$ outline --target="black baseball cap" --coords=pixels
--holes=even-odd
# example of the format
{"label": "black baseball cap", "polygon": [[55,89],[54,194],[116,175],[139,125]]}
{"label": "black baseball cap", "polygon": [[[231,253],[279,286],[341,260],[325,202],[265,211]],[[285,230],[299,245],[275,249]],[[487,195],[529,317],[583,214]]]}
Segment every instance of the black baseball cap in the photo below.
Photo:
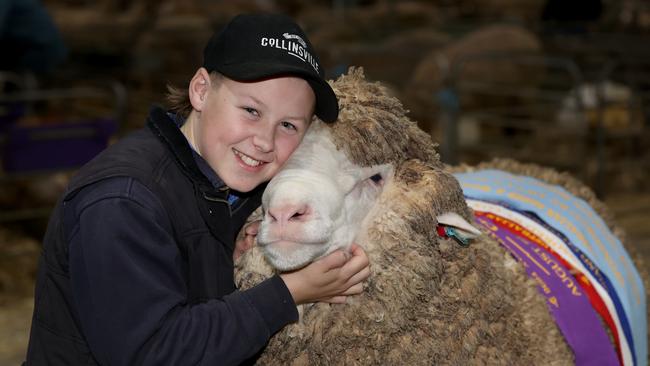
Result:
{"label": "black baseball cap", "polygon": [[324,71],[310,41],[300,27],[288,16],[277,14],[247,14],[235,16],[220,32],[214,34],[205,48],[203,66],[208,72],[216,71],[236,81],[252,81],[284,75],[294,75],[305,79],[313,90],[316,98],[315,115],[325,122],[333,122],[337,119],[339,110],[336,95],[324,77]]}

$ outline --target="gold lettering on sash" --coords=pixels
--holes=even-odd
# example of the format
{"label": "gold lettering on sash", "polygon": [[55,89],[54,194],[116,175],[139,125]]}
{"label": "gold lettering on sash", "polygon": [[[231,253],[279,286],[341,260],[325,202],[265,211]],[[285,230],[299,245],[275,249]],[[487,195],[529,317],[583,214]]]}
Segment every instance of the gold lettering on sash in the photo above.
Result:
{"label": "gold lettering on sash", "polygon": [[515,200],[525,202],[530,204],[538,208],[539,209],[544,209],[545,205],[537,200],[534,199],[514,192],[510,192],[507,196]]}
{"label": "gold lettering on sash", "polygon": [[[584,216],[583,218],[568,210],[568,206],[555,201],[560,207],[569,211],[573,219],[584,225],[588,233],[593,238],[606,262],[620,286],[625,286],[625,280],[617,265],[613,261],[607,248],[606,248],[599,235],[596,234],[593,228],[594,226],[598,227],[605,232],[610,233],[609,228],[604,228],[602,222],[596,219],[593,213],[585,208],[583,205],[574,205]],[[548,213],[561,223],[564,227],[568,228],[571,232],[578,236],[580,241],[593,253],[593,249],[590,242],[586,239],[583,233],[581,232],[562,215],[549,209]],[[630,267],[630,262],[621,254],[620,261],[624,266],[624,268],[630,278],[634,278],[633,270]],[[630,281],[632,286],[632,291],[637,304],[641,304],[641,298],[638,286],[636,281]],[[554,188],[554,191],[564,197],[567,197],[565,193]],[[589,266],[592,270],[596,267],[589,260]],[[590,221],[586,223],[585,216]],[[586,258],[582,254],[581,258]]]}
{"label": "gold lettering on sash", "polygon": [[465,183],[464,185],[469,188],[471,188],[479,190],[486,192],[490,192],[491,191],[491,187],[486,185],[482,185],[471,183]]}
{"label": "gold lettering on sash", "polygon": [[562,202],[561,202],[555,198],[553,198],[552,201],[555,205],[559,206],[560,208],[564,210],[568,210],[569,208],[569,206]]}
{"label": "gold lettering on sash", "polygon": [[483,226],[487,228],[491,231],[492,231],[496,232],[498,229],[498,227],[494,224],[491,222],[479,217],[478,219],[476,220],[483,224]]}
{"label": "gold lettering on sash", "polygon": [[[625,287],[625,281],[621,273],[613,261],[604,245],[600,239],[594,235],[592,228],[588,227],[589,230],[594,238],[600,249],[605,261],[615,277],[614,280],[618,282],[621,287]],[[582,243],[593,253],[594,250],[591,245],[582,232],[579,231],[567,218],[551,209],[548,209],[547,213],[558,221],[562,225],[575,234]],[[632,283],[632,290],[638,303],[640,303],[640,297],[638,293],[638,289],[635,283]]]}
{"label": "gold lettering on sash", "polygon": [[512,240],[510,236],[505,236],[505,239],[513,245],[517,247],[526,256],[541,270],[548,276],[550,276],[550,274],[547,269],[542,266],[535,258],[530,255],[530,253],[523,248],[517,243],[513,240]]}
{"label": "gold lettering on sash", "polygon": [[[632,282],[634,295],[635,295],[635,301],[637,305],[641,305],[641,297],[639,293],[639,290],[637,286],[636,281],[629,281]],[[625,269],[628,273],[628,277],[633,278],[634,278],[634,273],[632,269],[628,266],[628,262],[623,259],[625,259],[623,255],[621,255],[620,259],[625,265]]]}
{"label": "gold lettering on sash", "polygon": [[533,251],[537,254],[542,261],[550,266],[553,272],[561,281],[571,292],[575,296],[582,296],[577,284],[571,275],[567,274],[563,266],[559,264],[556,260],[552,258],[545,252],[538,247],[533,247]]}
{"label": "gold lettering on sash", "polygon": [[550,185],[546,183],[540,181],[534,180],[530,182],[530,183],[539,187],[543,189],[547,189],[552,191],[554,192],[563,198],[568,201],[572,199],[572,197],[563,190],[558,187],[554,185]]}
{"label": "gold lettering on sash", "polygon": [[545,194],[543,192],[537,191],[530,189],[526,190],[526,191],[529,195],[539,197],[537,198],[543,199],[545,198]]}
{"label": "gold lettering on sash", "polygon": [[599,268],[594,265],[593,263],[584,253],[580,252],[580,258],[584,264],[588,266],[591,271],[599,275],[600,277],[600,272]]}
{"label": "gold lettering on sash", "polygon": [[[584,217],[579,217],[569,210],[569,206],[553,198],[553,203],[559,206],[561,209],[569,211],[573,219],[582,223],[588,232],[597,244],[604,259],[614,276],[614,279],[620,286],[625,287],[625,280],[617,265],[613,262],[609,252],[602,242],[600,237],[594,233],[593,225],[608,233],[609,228],[603,226],[602,220],[597,220],[593,212],[584,207],[584,205],[579,204],[572,206],[578,209],[588,220],[592,225],[586,223]],[[550,208],[547,208],[547,214],[554,219],[562,226],[574,234],[577,238],[588,250],[592,255],[595,251],[590,242],[580,230],[564,216]],[[510,198],[517,201],[528,203],[540,209],[545,209],[544,204],[533,198],[514,192],[506,193],[506,189],[499,188],[494,191],[499,194],[505,194]],[[547,189],[552,191],[567,201],[575,199],[561,188],[541,182],[533,181],[531,183],[543,189]],[[492,187],[486,184],[464,183],[465,186],[486,192],[492,191]],[[634,272],[627,259],[622,254],[620,258],[626,272],[630,278],[634,278]],[[641,304],[641,298],[638,286],[637,281],[630,281],[632,288],[632,292],[637,304]],[[596,273],[601,273],[585,255],[579,254],[584,263],[588,263],[589,268]],[[544,197],[543,193],[530,190],[526,193],[540,197]],[[515,177],[516,181],[522,178]],[[507,185],[511,187],[512,183]],[[511,228],[514,226],[507,226]]]}
{"label": "gold lettering on sash", "polygon": [[544,294],[547,298],[547,301],[551,304],[557,308],[559,308],[559,303],[556,297],[554,296],[548,296],[551,294],[551,290],[544,280],[534,271],[531,271],[531,275],[541,288]]}
{"label": "gold lettering on sash", "polygon": [[[516,258],[517,261],[522,264],[525,268],[529,267],[528,263],[523,259],[519,253],[519,252],[509,250],[509,253]],[[502,245],[504,246],[504,244],[502,244],[501,240],[494,232],[490,232],[487,234]],[[496,229],[496,226],[492,227]]]}
{"label": "gold lettering on sash", "polygon": [[[573,215],[574,219],[581,222],[585,226],[587,231],[595,241],[604,257],[609,267],[613,272],[616,279],[620,286],[624,286],[625,280],[617,265],[613,261],[609,251],[605,246],[605,245],[598,234],[597,236],[592,226],[596,225],[596,221],[592,220],[591,224],[585,222],[583,218]],[[624,266],[629,278],[634,278],[634,274],[630,267],[629,263],[623,255],[620,255],[619,260]],[[636,303],[640,304],[641,300],[638,287],[636,281],[629,281],[632,286],[632,290]],[[607,233],[610,229],[605,229]]]}

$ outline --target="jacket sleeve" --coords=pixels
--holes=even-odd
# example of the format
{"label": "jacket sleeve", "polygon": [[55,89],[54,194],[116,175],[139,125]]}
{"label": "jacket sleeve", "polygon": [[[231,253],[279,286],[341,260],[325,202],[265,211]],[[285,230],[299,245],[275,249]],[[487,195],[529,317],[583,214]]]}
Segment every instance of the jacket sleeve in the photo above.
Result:
{"label": "jacket sleeve", "polygon": [[69,260],[72,291],[81,329],[96,360],[102,365],[192,365],[196,364],[229,365],[239,364],[259,351],[274,333],[298,317],[295,305],[282,279],[276,276],[249,290],[232,293],[222,298],[198,304],[189,305],[185,303],[187,290],[183,274],[185,268],[171,231],[171,226],[159,200],[141,184],[130,178],[113,178],[86,188],[65,205],[66,229],[70,244]]}

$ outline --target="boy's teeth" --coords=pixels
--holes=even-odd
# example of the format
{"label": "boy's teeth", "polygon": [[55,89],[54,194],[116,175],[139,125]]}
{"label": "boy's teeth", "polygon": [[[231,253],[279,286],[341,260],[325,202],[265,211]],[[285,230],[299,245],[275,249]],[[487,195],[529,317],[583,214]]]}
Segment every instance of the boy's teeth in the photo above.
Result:
{"label": "boy's teeth", "polygon": [[253,159],[244,154],[240,152],[236,151],[236,153],[241,159],[244,163],[250,166],[254,167],[260,165],[261,163],[260,161]]}

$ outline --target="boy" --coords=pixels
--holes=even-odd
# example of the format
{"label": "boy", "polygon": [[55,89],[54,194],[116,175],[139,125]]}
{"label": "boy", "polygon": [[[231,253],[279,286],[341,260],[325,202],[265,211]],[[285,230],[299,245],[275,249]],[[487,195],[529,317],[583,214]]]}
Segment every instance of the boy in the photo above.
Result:
{"label": "boy", "polygon": [[[47,230],[37,281],[35,309],[26,364],[79,365],[163,364],[168,365],[220,365],[241,364],[258,352],[275,332],[298,318],[295,304],[318,301],[342,302],[346,296],[361,293],[361,282],[370,275],[366,254],[356,246],[350,259],[338,251],[300,270],[274,277],[247,291],[236,291],[233,282],[233,261],[235,236],[248,216],[259,204],[264,186],[297,147],[314,114],[327,123],[335,121],[339,112],[336,97],[324,78],[318,59],[302,30],[287,17],[276,15],[247,15],[235,17],[205,48],[203,66],[193,75],[185,99],[176,92],[171,96],[177,102],[169,113],[154,107],[144,128],[121,140],[80,170],[54,212]],[[238,243],[237,254],[248,244],[244,241]],[[246,230],[254,236],[255,227]]]}

